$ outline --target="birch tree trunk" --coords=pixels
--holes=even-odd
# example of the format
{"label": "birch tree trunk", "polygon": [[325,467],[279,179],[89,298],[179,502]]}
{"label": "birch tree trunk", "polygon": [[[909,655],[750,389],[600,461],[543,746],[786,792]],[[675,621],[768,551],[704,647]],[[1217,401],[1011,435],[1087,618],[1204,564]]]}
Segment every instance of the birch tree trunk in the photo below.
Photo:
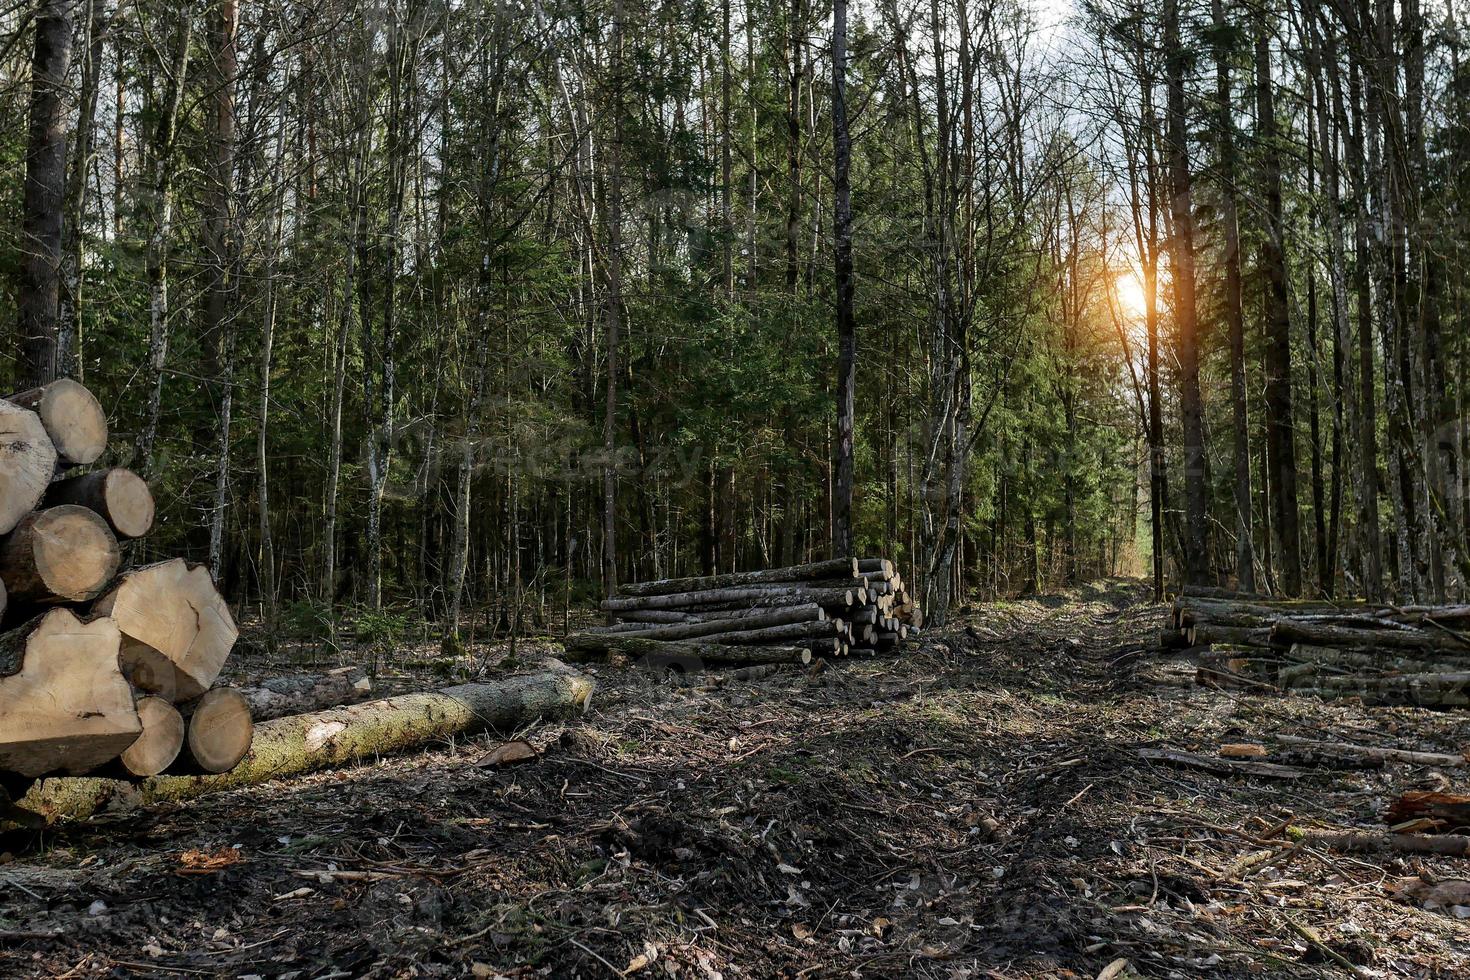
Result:
{"label": "birch tree trunk", "polygon": [[154,140],[150,230],[147,253],[147,277],[149,285],[149,332],[148,365],[152,376],[146,415],[134,447],[132,468],[147,478],[152,474],[153,454],[160,419],[170,337],[169,264],[173,218],[174,156],[177,126],[184,91],[194,24],[192,9],[181,11],[173,59],[167,70],[166,90]]}

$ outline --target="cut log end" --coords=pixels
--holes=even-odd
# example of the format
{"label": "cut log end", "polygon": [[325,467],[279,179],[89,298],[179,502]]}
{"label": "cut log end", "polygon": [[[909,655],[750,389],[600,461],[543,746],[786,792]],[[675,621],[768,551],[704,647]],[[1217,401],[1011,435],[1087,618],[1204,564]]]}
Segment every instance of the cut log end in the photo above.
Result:
{"label": "cut log end", "polygon": [[11,600],[35,603],[82,602],[95,598],[114,576],[120,561],[120,552],[116,538],[101,517],[87,508],[74,505],[63,505],[36,512],[22,520],[0,549],[0,572],[9,586]]}
{"label": "cut log end", "polygon": [[0,643],[0,661],[15,672],[0,679],[0,770],[34,778],[54,772],[80,773],[89,771],[117,757],[137,739],[141,727],[132,692],[118,667],[119,634],[114,622],[104,617],[83,623],[69,610],[56,608],[21,630],[6,635]]}
{"label": "cut log end", "polygon": [[253,723],[248,702],[240,692],[231,688],[217,688],[209,691],[190,707],[186,738],[176,767],[179,771],[206,774],[218,774],[230,771],[243,759],[250,748],[253,732]]}
{"label": "cut log end", "polygon": [[9,402],[0,400],[0,534],[9,533],[38,505],[56,468],[57,453],[38,415]]}
{"label": "cut log end", "polygon": [[205,567],[190,568],[183,560],[172,560],[128,572],[117,588],[97,602],[96,611],[114,617],[124,637],[122,657],[124,667],[136,687],[181,703],[202,696],[216,680],[238,636],[238,628]]}
{"label": "cut log end", "polygon": [[155,776],[163,772],[176,761],[184,745],[186,725],[183,716],[168,700],[148,695],[138,700],[137,709],[143,732],[134,743],[122,753],[118,760],[120,768],[128,775],[140,778]]}
{"label": "cut log end", "polygon": [[106,449],[108,430],[105,412],[93,394],[82,385],[72,379],[61,379],[44,386],[11,397],[12,402],[36,411],[61,460],[73,465],[85,465],[96,461]]}
{"label": "cut log end", "polygon": [[127,469],[115,468],[58,481],[47,490],[45,497],[46,505],[72,504],[87,507],[102,516],[119,538],[130,539],[145,536],[153,526],[155,515],[155,503],[147,483],[135,473]]}

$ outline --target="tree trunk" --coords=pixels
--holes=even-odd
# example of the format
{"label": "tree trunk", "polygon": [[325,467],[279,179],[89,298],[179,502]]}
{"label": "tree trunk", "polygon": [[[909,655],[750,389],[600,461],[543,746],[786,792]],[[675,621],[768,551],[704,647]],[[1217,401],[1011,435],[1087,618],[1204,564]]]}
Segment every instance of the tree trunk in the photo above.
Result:
{"label": "tree trunk", "polygon": [[152,472],[154,447],[160,421],[170,335],[169,264],[173,219],[174,155],[177,125],[184,94],[194,15],[191,8],[180,11],[176,51],[169,69],[163,106],[159,114],[152,155],[153,165],[150,226],[147,254],[147,277],[149,285],[149,324],[148,369],[151,374],[147,411],[134,448],[131,467],[147,478]]}
{"label": "tree trunk", "polygon": [[856,353],[852,256],[852,217],[849,173],[851,152],[846,106],[847,0],[835,0],[832,54],[834,159],[835,163],[834,256],[837,301],[836,318],[839,352],[837,374],[837,422],[832,553],[834,558],[851,556],[853,552],[854,406],[856,379]]}
{"label": "tree trunk", "polygon": [[22,217],[22,254],[18,293],[18,330],[21,341],[20,375],[31,385],[42,386],[58,377],[59,306],[63,211],[66,181],[67,114],[65,100],[72,45],[72,18],[76,0],[43,0],[37,13],[31,73],[31,88]]}
{"label": "tree trunk", "polygon": [[1173,225],[1170,241],[1175,323],[1177,332],[1184,452],[1185,506],[1184,546],[1186,583],[1203,584],[1209,577],[1206,468],[1200,371],[1200,341],[1195,298],[1195,267],[1189,162],[1186,141],[1184,78],[1186,52],[1180,39],[1179,0],[1165,0],[1164,17],[1168,131],[1167,151]]}
{"label": "tree trunk", "polygon": [[[834,578],[857,578],[859,565],[855,559],[848,557],[790,567],[763,569],[710,576],[691,577],[625,584],[618,589],[618,597],[650,596],[774,583],[818,582]],[[850,583],[843,582],[843,586],[848,587]]]}
{"label": "tree trunk", "polygon": [[809,663],[811,654],[805,648],[782,646],[727,646],[709,642],[680,642],[607,634],[573,634],[566,639],[566,648],[569,656],[584,660],[611,654],[645,658],[654,666],[677,666],[686,672],[702,669],[704,665],[741,665],[771,663]]}
{"label": "tree trunk", "polygon": [[212,687],[239,634],[231,612],[218,592],[206,567],[190,567],[181,558],[128,571],[117,586],[95,604],[94,612],[113,617],[123,635],[122,662],[134,686],[177,703],[193,700]]}
{"label": "tree trunk", "polygon": [[1265,399],[1273,524],[1277,533],[1281,590],[1287,595],[1302,594],[1302,568],[1297,489],[1297,468],[1292,401],[1291,329],[1282,208],[1281,171],[1270,57],[1270,39],[1263,11],[1255,17],[1255,48],[1257,139],[1261,146],[1261,179],[1264,193],[1266,225],[1261,255],[1266,281]]}

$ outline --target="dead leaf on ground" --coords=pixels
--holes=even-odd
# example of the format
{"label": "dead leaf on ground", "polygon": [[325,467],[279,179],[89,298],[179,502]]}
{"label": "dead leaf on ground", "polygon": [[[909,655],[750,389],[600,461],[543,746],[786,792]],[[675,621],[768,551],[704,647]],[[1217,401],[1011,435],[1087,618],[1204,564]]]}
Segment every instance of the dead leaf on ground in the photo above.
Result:
{"label": "dead leaf on ground", "polygon": [[478,767],[503,767],[535,760],[539,755],[538,751],[529,743],[523,740],[513,740],[501,744],[484,755],[474,764]]}
{"label": "dead leaf on ground", "polygon": [[623,971],[624,976],[643,970],[654,962],[658,956],[658,949],[653,943],[645,942],[643,951],[632,958],[628,965]]}
{"label": "dead leaf on ground", "polygon": [[179,866],[175,873],[182,875],[205,875],[214,873],[237,864],[244,860],[240,849],[232,847],[224,847],[214,851],[192,850],[183,851],[179,857]]}
{"label": "dead leaf on ground", "polygon": [[1121,977],[1130,965],[1130,960],[1125,957],[1120,957],[1109,963],[1097,976],[1097,980],[1115,980],[1115,978]]}
{"label": "dead leaf on ground", "polygon": [[1220,746],[1219,755],[1224,758],[1239,759],[1264,758],[1269,754],[1264,746],[1253,743],[1228,743]]}
{"label": "dead leaf on ground", "polygon": [[799,940],[805,940],[811,938],[814,933],[814,929],[805,923],[797,922],[792,924],[792,932],[794,937]]}

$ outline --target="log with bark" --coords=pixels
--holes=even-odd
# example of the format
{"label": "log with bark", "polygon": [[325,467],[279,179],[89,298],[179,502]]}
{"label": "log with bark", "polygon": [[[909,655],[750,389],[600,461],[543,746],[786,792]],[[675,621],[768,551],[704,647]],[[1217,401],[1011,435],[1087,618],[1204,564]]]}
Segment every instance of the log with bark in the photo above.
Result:
{"label": "log with bark", "polygon": [[1301,665],[1336,667],[1348,670],[1363,670],[1378,673],[1438,673],[1464,669],[1466,662],[1447,656],[1443,659],[1427,659],[1398,651],[1373,648],[1342,648],[1294,643],[1285,654],[1285,659]]}
{"label": "log with bark", "polygon": [[239,692],[248,702],[252,718],[258,722],[293,714],[299,714],[366,700],[372,695],[372,679],[365,669],[359,666],[349,666],[332,670],[323,674],[285,676],[266,679],[254,686],[239,688]]}
{"label": "log with bark", "polygon": [[741,665],[767,663],[810,663],[811,651],[793,646],[729,646],[706,639],[701,641],[670,641],[618,635],[580,633],[568,636],[563,642],[569,658],[579,660],[597,659],[613,653],[635,658],[645,658],[658,665],[677,665],[686,670],[699,669],[699,665]]}
{"label": "log with bark", "polygon": [[29,513],[0,544],[0,576],[6,584],[11,604],[53,604],[63,602],[85,602],[99,595],[116,573],[121,557],[117,540],[103,519],[90,509],[74,505],[63,505]]}
{"label": "log with bark", "polygon": [[57,453],[39,417],[35,413],[0,399],[0,535],[9,533],[39,504],[56,469]]}
{"label": "log with bark", "polygon": [[1191,646],[1226,644],[1238,646],[1267,647],[1272,646],[1272,631],[1268,628],[1221,626],[1210,624],[1202,624],[1185,628],[1186,645]]}
{"label": "log with bark", "polygon": [[39,418],[61,462],[68,465],[85,465],[96,461],[107,447],[108,429],[105,413],[93,394],[74,380],[63,378],[38,388],[12,395],[7,400],[16,405],[34,411]]}
{"label": "log with bark", "polygon": [[332,766],[356,762],[424,746],[445,739],[490,731],[509,732],[540,719],[570,717],[586,710],[595,687],[591,679],[574,671],[558,670],[401,696],[268,721],[256,726],[247,756],[228,773],[199,776],[161,776],[141,781],[135,788],[116,780],[86,778],[46,781],[33,788],[20,803],[49,820],[86,818],[116,797],[140,804],[191,799],[209,793],[260,784]]}
{"label": "log with bark", "polygon": [[777,586],[752,586],[724,588],[647,596],[606,599],[599,606],[604,612],[619,613],[632,610],[665,609],[695,609],[721,603],[736,603],[745,607],[817,604],[826,607],[846,608],[866,601],[862,589],[814,589],[799,585],[781,585]]}
{"label": "log with bark", "polygon": [[1454,754],[1334,742],[1288,735],[1275,735],[1274,739],[1284,745],[1324,755],[1335,755],[1381,761],[1403,762],[1415,765],[1453,767],[1463,767],[1470,764],[1470,758],[1463,753]]}
{"label": "log with bark", "polygon": [[726,589],[733,587],[823,579],[837,577],[857,577],[858,562],[851,559],[837,559],[800,566],[757,570],[709,576],[666,579],[647,582],[623,584],[618,590],[620,597],[654,596]]}
{"label": "log with bark", "polygon": [[146,482],[131,470],[115,468],[88,473],[55,482],[46,490],[43,504],[48,507],[64,504],[83,506],[100,515],[119,539],[141,538],[152,528],[155,514],[155,503]]}
{"label": "log with bark", "polygon": [[1361,629],[1282,618],[1277,620],[1271,629],[1271,642],[1287,648],[1296,643],[1339,647],[1380,648],[1427,653],[1451,653],[1470,657],[1470,642],[1463,641],[1452,635],[1420,630]]}
{"label": "log with bark", "polygon": [[631,631],[613,628],[624,635],[670,640],[705,637],[736,632],[743,632],[793,624],[825,622],[828,617],[821,606],[811,603],[803,605],[761,610],[759,615],[747,615],[641,628],[644,624],[639,624]]}

